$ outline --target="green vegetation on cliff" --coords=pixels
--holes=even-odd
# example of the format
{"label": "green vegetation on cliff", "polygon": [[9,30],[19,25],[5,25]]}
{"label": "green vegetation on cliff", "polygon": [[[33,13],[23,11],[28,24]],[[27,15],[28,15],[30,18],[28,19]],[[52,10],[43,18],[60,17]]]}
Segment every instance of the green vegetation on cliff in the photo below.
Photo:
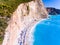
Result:
{"label": "green vegetation on cliff", "polygon": [[23,3],[31,1],[32,0],[0,0],[0,16],[6,16],[10,17],[10,16],[12,13],[17,7],[20,3]]}
{"label": "green vegetation on cliff", "polygon": [[31,1],[33,0],[0,0],[0,44],[2,42],[4,35],[5,28],[7,27],[7,23],[10,18],[12,14],[15,10],[19,4]]}

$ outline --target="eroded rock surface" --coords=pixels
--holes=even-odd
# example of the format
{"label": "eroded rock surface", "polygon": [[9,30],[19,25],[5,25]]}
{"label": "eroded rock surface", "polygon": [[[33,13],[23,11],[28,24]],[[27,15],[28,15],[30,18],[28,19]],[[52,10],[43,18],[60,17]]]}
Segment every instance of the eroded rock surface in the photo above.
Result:
{"label": "eroded rock surface", "polygon": [[13,17],[12,15],[10,22],[9,20],[9,24],[7,28],[6,29],[5,35],[4,38],[2,45],[32,45],[33,40],[34,42],[32,32],[33,32],[32,27],[40,20],[44,18],[45,18],[49,17],[47,15],[47,13],[43,5],[42,0],[34,0],[32,1],[27,3],[23,3],[19,5],[15,12],[13,13]]}

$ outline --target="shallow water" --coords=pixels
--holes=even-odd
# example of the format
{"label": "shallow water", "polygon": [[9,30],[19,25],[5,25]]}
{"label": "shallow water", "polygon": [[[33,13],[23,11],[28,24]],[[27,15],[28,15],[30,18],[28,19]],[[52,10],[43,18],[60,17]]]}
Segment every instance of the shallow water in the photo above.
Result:
{"label": "shallow water", "polygon": [[34,41],[33,45],[60,45],[60,15],[53,15],[48,18],[50,19],[47,19],[37,24],[35,28],[33,29],[35,29],[34,36]]}

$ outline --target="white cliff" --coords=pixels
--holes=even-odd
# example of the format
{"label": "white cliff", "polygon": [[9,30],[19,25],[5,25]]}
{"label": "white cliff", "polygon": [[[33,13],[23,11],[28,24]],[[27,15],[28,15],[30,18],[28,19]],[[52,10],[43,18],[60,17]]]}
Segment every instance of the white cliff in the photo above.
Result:
{"label": "white cliff", "polygon": [[32,29],[31,28],[39,21],[44,18],[45,18],[49,17],[47,15],[47,13],[42,2],[42,0],[33,0],[33,1],[25,3],[20,4],[16,10],[13,14],[13,16],[12,16],[10,21],[9,22],[8,27],[6,29],[4,39],[2,45],[32,45],[33,40]]}

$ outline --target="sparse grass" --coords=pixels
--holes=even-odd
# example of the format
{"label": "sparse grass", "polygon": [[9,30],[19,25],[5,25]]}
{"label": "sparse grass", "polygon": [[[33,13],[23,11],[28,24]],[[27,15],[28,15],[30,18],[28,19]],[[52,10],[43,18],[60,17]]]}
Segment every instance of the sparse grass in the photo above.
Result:
{"label": "sparse grass", "polygon": [[4,38],[0,38],[0,45],[2,43],[3,39]]}
{"label": "sparse grass", "polygon": [[0,0],[0,15],[3,16],[8,16],[12,14],[14,12],[12,11],[16,11],[15,10],[20,3],[23,3],[31,1],[32,0]]}
{"label": "sparse grass", "polygon": [[6,19],[2,18],[0,18],[0,45],[2,43],[4,35],[5,29],[7,27],[7,23]]}

